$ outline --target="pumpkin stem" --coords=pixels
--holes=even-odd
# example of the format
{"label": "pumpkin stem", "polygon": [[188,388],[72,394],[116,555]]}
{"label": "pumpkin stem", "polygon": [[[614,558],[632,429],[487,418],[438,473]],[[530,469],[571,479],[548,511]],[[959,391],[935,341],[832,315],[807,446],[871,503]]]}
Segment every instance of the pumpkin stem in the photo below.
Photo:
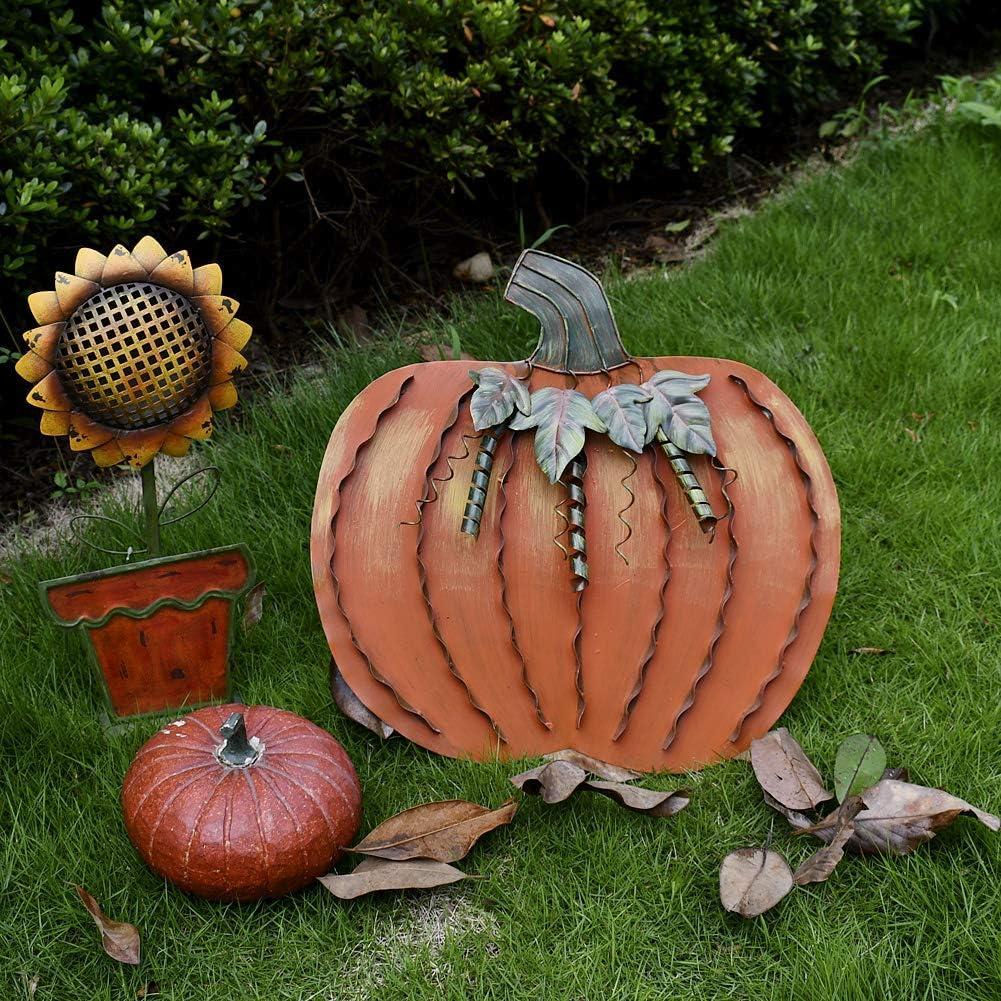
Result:
{"label": "pumpkin stem", "polygon": [[263,749],[259,741],[248,739],[243,713],[235,712],[229,716],[220,728],[219,732],[224,739],[217,751],[217,758],[222,764],[233,767],[246,767],[257,761]]}
{"label": "pumpkin stem", "polygon": [[483,510],[486,504],[487,492],[497,446],[506,427],[502,424],[486,430],[481,438],[476,457],[460,531],[474,537],[478,537]]}
{"label": "pumpkin stem", "polygon": [[662,429],[657,431],[656,440],[661,446],[682,487],[703,532],[712,535],[717,519],[703,489],[684,454],[667,436]]}

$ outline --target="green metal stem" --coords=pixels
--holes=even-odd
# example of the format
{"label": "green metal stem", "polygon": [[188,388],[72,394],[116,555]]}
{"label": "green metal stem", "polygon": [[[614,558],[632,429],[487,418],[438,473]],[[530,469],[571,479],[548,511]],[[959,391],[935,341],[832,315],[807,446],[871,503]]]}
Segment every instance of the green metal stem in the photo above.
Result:
{"label": "green metal stem", "polygon": [[141,469],[142,498],[148,559],[161,556],[160,528],[155,469],[155,457]]}
{"label": "green metal stem", "polygon": [[685,455],[667,436],[661,428],[657,431],[656,438],[668,459],[671,466],[674,471],[703,532],[711,534],[717,520],[705,493]]}

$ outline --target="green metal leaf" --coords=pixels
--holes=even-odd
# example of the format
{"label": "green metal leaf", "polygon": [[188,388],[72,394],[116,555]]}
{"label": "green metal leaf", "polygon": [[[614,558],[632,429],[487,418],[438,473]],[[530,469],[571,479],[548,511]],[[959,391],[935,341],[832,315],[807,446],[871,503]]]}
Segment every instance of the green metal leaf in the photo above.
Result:
{"label": "green metal leaf", "polygon": [[559,480],[569,462],[577,456],[584,447],[587,428],[604,434],[608,428],[595,412],[590,401],[578,391],[545,387],[531,394],[531,414],[517,413],[509,426],[514,430],[537,429],[534,444],[538,463],[552,483]]}
{"label": "green metal leaf", "polygon": [[712,436],[709,411],[704,401],[695,396],[689,396],[672,402],[672,415],[666,433],[670,440],[679,448],[688,453],[716,455],[716,446]]}
{"label": "green metal leaf", "polygon": [[646,443],[647,424],[644,404],[651,400],[651,394],[639,386],[632,384],[623,384],[613,386],[595,396],[591,402],[595,412],[608,428],[608,435],[618,446],[640,453]]}
{"label": "green metal leaf", "polygon": [[878,740],[873,736],[861,733],[847,737],[838,748],[835,765],[835,789],[838,800],[842,803],[849,796],[860,794],[874,785],[879,781],[886,766],[886,754]]}
{"label": "green metal leaf", "polygon": [[670,423],[674,404],[688,398],[706,387],[711,379],[709,375],[691,375],[671,370],[664,370],[657,373],[640,387],[652,397],[645,408],[647,424],[646,443],[652,441],[659,429],[663,428],[666,433]]}
{"label": "green metal leaf", "polygon": [[470,370],[469,376],[477,385],[470,402],[470,409],[475,429],[479,431],[502,424],[516,411],[527,415],[532,411],[529,392],[525,384],[505,371],[491,366],[478,370]]}

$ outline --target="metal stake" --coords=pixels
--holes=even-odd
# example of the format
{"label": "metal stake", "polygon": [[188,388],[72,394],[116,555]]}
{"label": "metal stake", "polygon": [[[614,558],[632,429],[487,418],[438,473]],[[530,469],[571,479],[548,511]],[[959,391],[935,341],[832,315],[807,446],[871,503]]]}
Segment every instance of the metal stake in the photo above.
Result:
{"label": "metal stake", "polygon": [[155,458],[142,467],[141,474],[143,507],[148,556],[153,559],[161,554],[159,511],[158,507],[155,468]]}

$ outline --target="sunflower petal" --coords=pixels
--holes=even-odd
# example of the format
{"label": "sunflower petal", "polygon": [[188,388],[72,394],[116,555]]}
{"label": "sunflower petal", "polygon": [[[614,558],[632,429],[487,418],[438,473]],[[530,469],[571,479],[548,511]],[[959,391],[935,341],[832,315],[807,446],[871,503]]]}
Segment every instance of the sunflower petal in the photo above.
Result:
{"label": "sunflower petal", "polygon": [[226,343],[217,339],[213,346],[211,385],[218,385],[228,381],[237,373],[245,369],[248,363],[245,357]]}
{"label": "sunflower petal", "polygon": [[132,255],[148,272],[152,272],[167,256],[166,250],[153,237],[146,235],[141,238],[132,251]]}
{"label": "sunflower petal", "polygon": [[168,432],[161,447],[163,454],[174,457],[181,457],[187,454],[191,445],[191,441],[187,438],[176,435]]}
{"label": "sunflower petal", "polygon": [[40,433],[47,436],[59,436],[69,434],[71,414],[64,412],[43,411],[41,415],[40,426]]}
{"label": "sunflower petal", "polygon": [[93,449],[105,444],[115,437],[116,431],[94,421],[81,412],[75,411],[70,415],[70,420],[68,433],[70,446],[73,451],[84,451]]}
{"label": "sunflower petal", "polygon": [[212,407],[206,394],[198,400],[188,411],[171,421],[168,426],[168,430],[172,434],[188,438],[202,440],[208,439],[212,433]]}
{"label": "sunflower petal", "polygon": [[50,363],[54,361],[60,335],[65,327],[65,323],[53,323],[31,329],[22,335],[30,350]]}
{"label": "sunflower petal", "polygon": [[117,439],[118,444],[122,451],[125,462],[138,470],[150,462],[160,450],[167,433],[166,427],[159,427],[121,433]]}
{"label": "sunflower petal", "polygon": [[57,272],[55,276],[55,290],[60,308],[65,316],[69,316],[82,303],[96,292],[99,286],[92,281],[62,272]]}
{"label": "sunflower petal", "polygon": [[165,258],[149,275],[151,280],[174,290],[183,295],[192,295],[194,290],[194,281],[191,263],[187,251],[180,251]]}
{"label": "sunflower petal", "polygon": [[208,390],[209,401],[214,411],[221,411],[235,406],[238,401],[238,396],[236,388],[233,382],[228,382],[213,386]]}
{"label": "sunflower petal", "polygon": [[123,282],[146,279],[148,275],[147,271],[139,261],[135,259],[125,247],[119,244],[114,247],[107,259],[102,272],[101,284],[105,286]]}
{"label": "sunflower petal", "polygon": [[204,321],[211,334],[215,336],[234,318],[240,304],[232,297],[217,295],[195,297],[192,301],[198,306]]}
{"label": "sunflower petal", "polygon": [[93,249],[84,247],[79,250],[75,259],[74,270],[77,276],[89,281],[100,282],[106,261],[106,256]]}
{"label": "sunflower petal", "polygon": [[28,296],[28,305],[36,321],[40,324],[49,324],[64,320],[65,316],[59,304],[59,300],[55,291],[34,292]]}
{"label": "sunflower petal", "polygon": [[20,377],[33,384],[40,382],[47,374],[53,370],[52,365],[33,351],[29,350],[22,355],[15,365],[15,370]]}
{"label": "sunflower petal", "polygon": [[220,266],[214,262],[194,269],[193,273],[194,287],[194,294],[198,296],[205,295],[220,295],[222,290],[222,272]]}
{"label": "sunflower petal", "polygon": [[239,318],[233,318],[215,337],[239,352],[247,343],[252,335],[252,327]]}
{"label": "sunflower petal", "polygon": [[62,385],[58,371],[52,371],[31,389],[27,396],[27,402],[34,406],[44,410],[67,412],[72,409],[71,403]]}
{"label": "sunflower petal", "polygon": [[124,461],[124,457],[121,449],[119,446],[117,439],[113,438],[105,444],[99,446],[94,449],[91,454],[96,464],[101,467],[107,467],[117,465]]}

